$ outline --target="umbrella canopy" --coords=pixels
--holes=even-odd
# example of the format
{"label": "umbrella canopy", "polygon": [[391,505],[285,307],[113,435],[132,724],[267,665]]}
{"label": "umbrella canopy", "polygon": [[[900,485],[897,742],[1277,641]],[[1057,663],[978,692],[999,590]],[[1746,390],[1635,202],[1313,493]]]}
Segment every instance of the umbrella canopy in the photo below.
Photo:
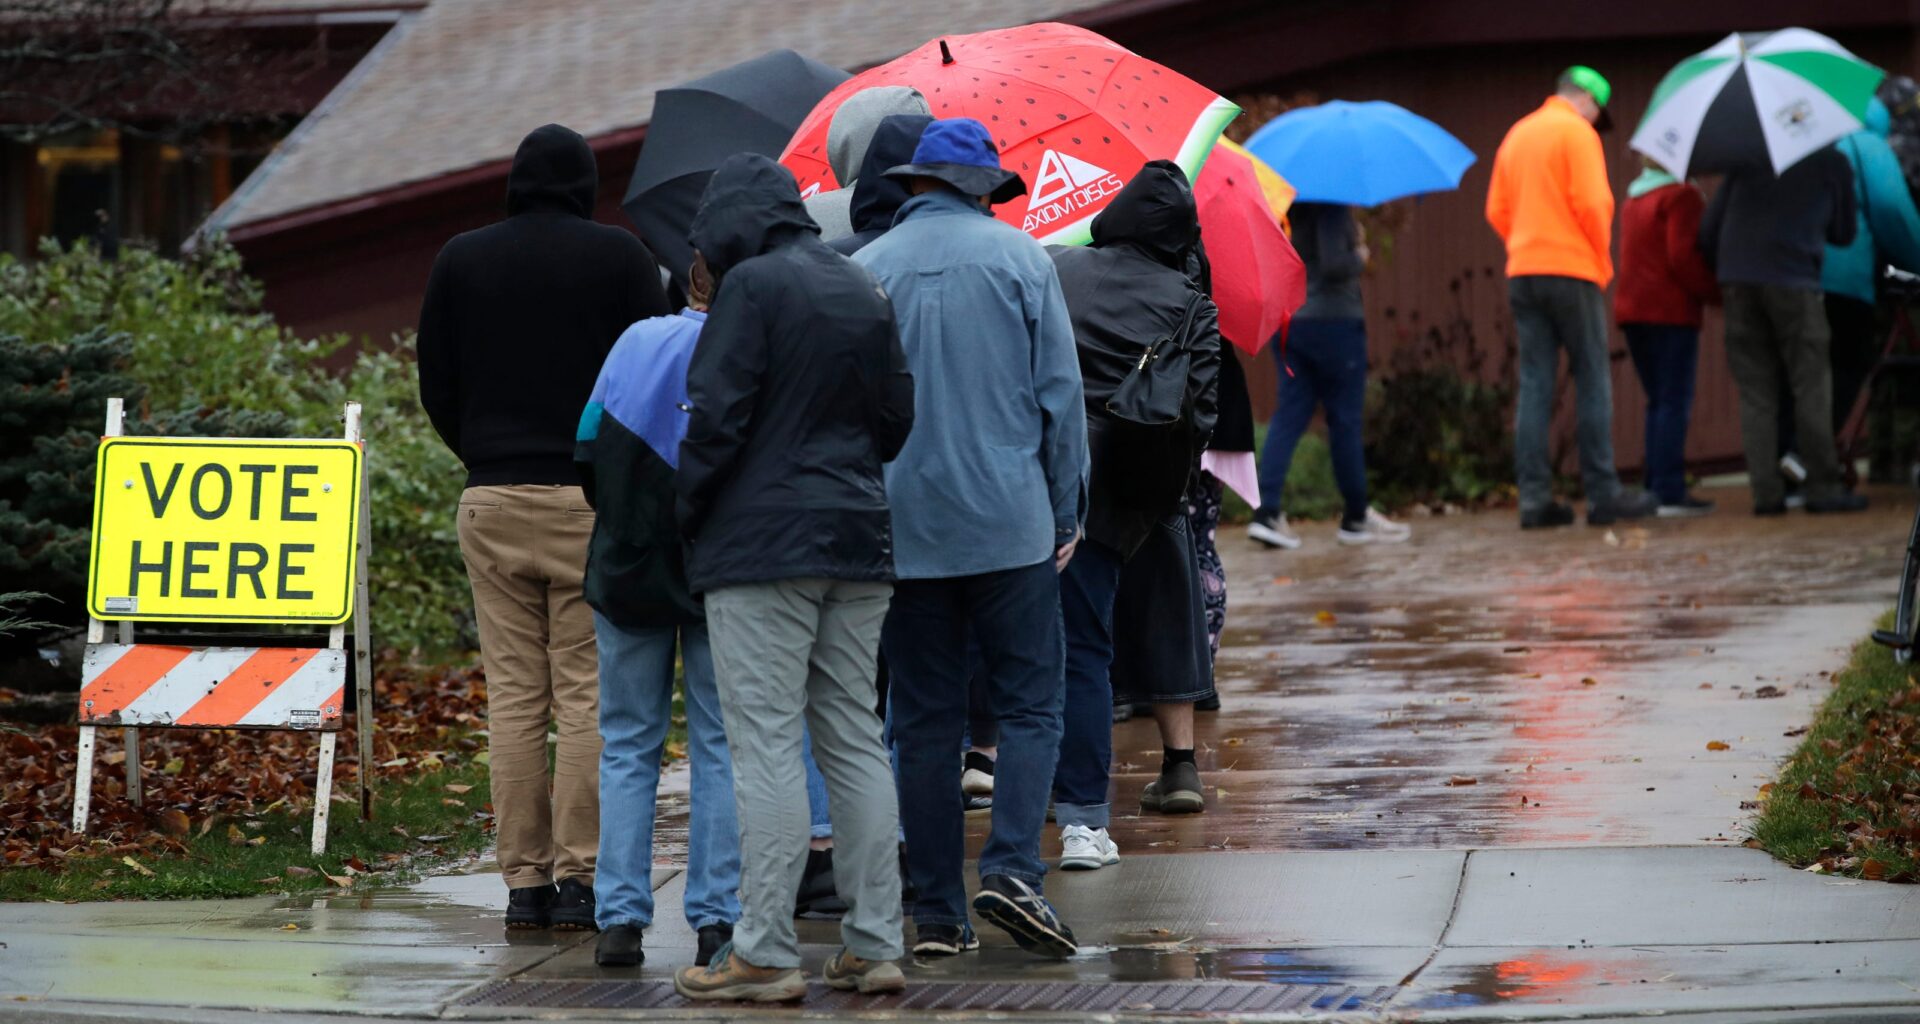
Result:
{"label": "umbrella canopy", "polygon": [[1306,275],[1303,262],[1285,235],[1262,186],[1258,162],[1224,141],[1211,156],[1193,186],[1202,239],[1211,264],[1213,292],[1221,333],[1238,347],[1254,355],[1281,329],[1306,298]]}
{"label": "umbrella canopy", "polygon": [[849,77],[846,73],[787,50],[777,50],[658,93],[644,143],[622,206],[645,242],[684,290],[693,252],[686,236],[711,173],[725,157],[747,151],[774,157],[817,102]]}
{"label": "umbrella canopy", "polygon": [[821,100],[781,155],[781,162],[794,172],[803,190],[837,187],[827,158],[826,137],[833,113],[847,96],[876,85],[906,85],[920,90],[936,118],[973,117],[989,128],[1005,167],[1021,175],[1029,194],[995,208],[995,215],[1047,243],[1085,244],[1091,220],[1150,159],[1171,159],[1192,178],[1199,173],[1222,129],[1240,110],[1206,88],[1083,28],[1045,23],[933,40],[900,58],[855,76]]}
{"label": "umbrella canopy", "polygon": [[1682,178],[1693,173],[1768,166],[1776,175],[1822,147],[1862,128],[1868,104],[1885,72],[1864,62],[1826,36],[1800,27],[1769,33],[1732,34],[1713,47],[1681,62],[1662,79],[1630,144]]}
{"label": "umbrella canopy", "polygon": [[1464,144],[1433,122],[1392,103],[1378,100],[1360,103],[1337,101],[1287,111],[1252,134],[1245,148],[1280,174],[1297,190],[1299,200],[1367,207],[1407,196],[1456,189],[1463,173],[1477,158]]}
{"label": "umbrella canopy", "polygon": [[1230,139],[1222,138],[1217,144],[1221,148],[1246,158],[1252,165],[1261,190],[1274,214],[1284,230],[1291,231],[1288,227],[1288,213],[1298,193],[1288,181],[1270,166]]}

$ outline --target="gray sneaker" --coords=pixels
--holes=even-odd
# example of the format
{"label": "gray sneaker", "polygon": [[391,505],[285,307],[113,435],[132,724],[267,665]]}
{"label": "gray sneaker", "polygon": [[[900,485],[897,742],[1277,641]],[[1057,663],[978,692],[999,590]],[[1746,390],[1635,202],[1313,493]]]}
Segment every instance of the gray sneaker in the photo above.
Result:
{"label": "gray sneaker", "polygon": [[1145,786],[1141,798],[1142,810],[1166,814],[1181,814],[1198,813],[1205,809],[1204,786],[1195,765],[1187,761],[1173,764],[1164,764],[1159,777]]}
{"label": "gray sneaker", "polygon": [[1659,499],[1650,492],[1636,491],[1630,494],[1623,492],[1608,502],[1588,505],[1587,522],[1589,526],[1609,526],[1620,520],[1634,520],[1654,516],[1659,510]]}

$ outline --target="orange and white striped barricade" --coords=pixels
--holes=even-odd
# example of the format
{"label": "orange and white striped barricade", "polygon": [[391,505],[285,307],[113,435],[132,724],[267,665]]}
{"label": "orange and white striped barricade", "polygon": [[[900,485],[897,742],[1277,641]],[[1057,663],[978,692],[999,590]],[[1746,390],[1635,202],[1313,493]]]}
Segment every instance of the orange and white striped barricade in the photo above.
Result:
{"label": "orange and white striped barricade", "polygon": [[[90,620],[79,712],[80,732],[72,829],[84,833],[90,810],[96,728],[125,728],[129,799],[141,802],[139,728],[253,728],[320,732],[312,851],[325,851],[338,731],[342,724],[349,673],[344,640],[350,621],[356,638],[352,679],[358,703],[362,816],[370,818],[373,711],[366,609],[369,511],[358,403],[346,404],[344,440],[280,439],[134,438],[122,436],[122,400],[111,399],[97,466],[88,601]],[[324,648],[317,633],[291,634],[288,646],[197,646],[135,642],[135,622],[260,623],[327,626]],[[117,642],[107,643],[106,624],[116,619]]]}

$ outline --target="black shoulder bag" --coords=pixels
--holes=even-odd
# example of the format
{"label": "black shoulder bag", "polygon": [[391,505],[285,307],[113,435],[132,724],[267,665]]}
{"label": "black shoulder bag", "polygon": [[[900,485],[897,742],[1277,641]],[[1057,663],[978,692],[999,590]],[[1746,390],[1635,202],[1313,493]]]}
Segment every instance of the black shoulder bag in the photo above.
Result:
{"label": "black shoulder bag", "polygon": [[1195,293],[1189,300],[1179,323],[1171,333],[1151,343],[1105,405],[1113,421],[1111,442],[1105,445],[1103,473],[1107,488],[1116,500],[1131,508],[1160,512],[1176,507],[1185,490],[1191,464],[1191,397],[1188,392],[1192,354],[1191,335],[1202,297]]}

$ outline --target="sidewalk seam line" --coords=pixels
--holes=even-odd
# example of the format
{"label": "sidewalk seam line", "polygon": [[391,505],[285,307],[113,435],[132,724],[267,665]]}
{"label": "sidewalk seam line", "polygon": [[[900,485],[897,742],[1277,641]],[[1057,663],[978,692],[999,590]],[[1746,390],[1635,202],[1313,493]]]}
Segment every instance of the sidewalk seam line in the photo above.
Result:
{"label": "sidewalk seam line", "polygon": [[1471,849],[1465,851],[1460,864],[1455,890],[1449,912],[1440,934],[1432,945],[1426,958],[1398,982],[1398,988],[1403,990],[1409,987],[1434,960],[1446,946],[1446,941],[1457,916],[1463,897],[1468,867],[1475,850]]}

